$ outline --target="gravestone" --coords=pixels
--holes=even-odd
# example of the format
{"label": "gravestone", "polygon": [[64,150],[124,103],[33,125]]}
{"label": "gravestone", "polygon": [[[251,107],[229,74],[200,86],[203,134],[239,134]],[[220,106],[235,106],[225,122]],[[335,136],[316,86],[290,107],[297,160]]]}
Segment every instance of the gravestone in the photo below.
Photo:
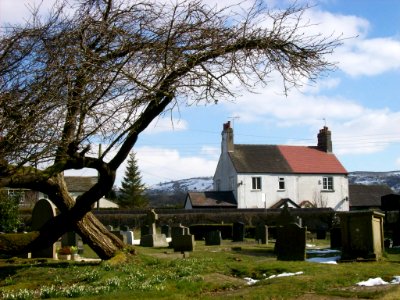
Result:
{"label": "gravestone", "polygon": [[216,231],[212,231],[208,232],[207,233],[205,237],[205,245],[221,245],[222,238],[221,235],[221,231],[217,230]]}
{"label": "gravestone", "polygon": [[130,231],[130,228],[129,227],[125,225],[121,225],[120,227],[120,231]]}
{"label": "gravestone", "polygon": [[284,226],[277,227],[277,237],[275,247],[275,251],[277,255],[277,260],[294,261],[301,261],[305,260],[306,254],[306,228],[294,223],[291,223]]}
{"label": "gravestone", "polygon": [[114,231],[114,229],[112,225],[107,225],[106,228],[110,231]]}
{"label": "gravestone", "polygon": [[[33,231],[38,231],[42,228],[45,223],[56,216],[55,208],[49,200],[45,199],[40,199],[35,205],[32,212],[32,223],[31,227]],[[39,250],[33,251],[31,255],[32,258],[56,258],[56,248],[55,243],[49,247],[44,248]]]}
{"label": "gravestone", "polygon": [[341,227],[342,254],[341,257],[342,260],[357,260],[361,259],[368,260],[378,260],[382,257],[384,249],[384,245],[383,224],[384,214],[374,211],[353,211],[351,212],[344,212],[339,214]]}
{"label": "gravestone", "polygon": [[334,227],[332,227],[330,231],[330,248],[333,249],[340,249],[341,247],[341,228],[336,226]]}
{"label": "gravestone", "polygon": [[168,247],[168,243],[166,240],[166,236],[163,234],[157,234],[156,229],[156,225],[155,223],[157,219],[158,221],[158,216],[152,208],[147,214],[146,219],[147,224],[149,228],[149,234],[141,236],[140,242],[140,246],[147,247]]}
{"label": "gravestone", "polygon": [[141,236],[149,235],[150,233],[150,227],[146,224],[145,224],[141,226]]}
{"label": "gravestone", "polygon": [[233,222],[232,239],[235,242],[243,242],[245,237],[245,227],[244,223],[240,222],[235,222],[234,224]]}
{"label": "gravestone", "polygon": [[268,226],[267,226],[263,224],[260,224],[256,226],[255,233],[255,238],[256,242],[260,243],[261,244],[268,244]]}
{"label": "gravestone", "polygon": [[168,238],[172,237],[171,236],[171,229],[169,225],[162,225],[161,228],[161,234],[163,234]]}
{"label": "gravestone", "polygon": [[176,252],[182,252],[193,251],[195,246],[195,242],[194,235],[191,235],[188,227],[185,227],[180,224],[177,226],[175,226],[171,228],[171,237],[172,239],[170,245],[174,250]]}
{"label": "gravestone", "polygon": [[[123,242],[127,244],[128,245],[133,245],[134,243],[134,232],[130,230],[121,230],[120,233],[123,238]],[[129,228],[125,228],[123,229],[127,229]]]}

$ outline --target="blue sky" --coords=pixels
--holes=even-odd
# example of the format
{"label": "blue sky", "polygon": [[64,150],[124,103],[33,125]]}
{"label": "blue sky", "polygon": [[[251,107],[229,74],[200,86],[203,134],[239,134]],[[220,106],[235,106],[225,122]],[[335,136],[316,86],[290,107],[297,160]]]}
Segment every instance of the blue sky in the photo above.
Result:
{"label": "blue sky", "polygon": [[[283,96],[280,80],[272,80],[270,86],[259,88],[252,93],[244,92],[229,101],[221,101],[217,104],[183,106],[153,123],[141,136],[135,148],[136,155],[144,182],[149,185],[179,179],[202,176],[213,176],[219,156],[222,124],[228,121],[233,122],[235,143],[250,144],[276,144],[315,145],[318,130],[326,124],[332,132],[334,152],[348,171],[387,171],[400,169],[400,0],[311,0],[312,8],[304,15],[310,22],[318,25],[313,27],[312,31],[348,37],[329,59],[338,63],[338,69],[320,78],[317,82],[289,92],[287,97]],[[27,14],[26,3],[36,2],[21,0],[0,0],[0,23],[22,20]],[[125,168],[124,164],[118,172],[117,185],[122,178]],[[267,2],[273,9],[278,2],[281,6],[283,1],[271,0]],[[232,4],[227,0],[220,0],[217,5]],[[86,170],[79,175],[94,175]],[[44,5],[50,4],[51,0],[44,0]]]}

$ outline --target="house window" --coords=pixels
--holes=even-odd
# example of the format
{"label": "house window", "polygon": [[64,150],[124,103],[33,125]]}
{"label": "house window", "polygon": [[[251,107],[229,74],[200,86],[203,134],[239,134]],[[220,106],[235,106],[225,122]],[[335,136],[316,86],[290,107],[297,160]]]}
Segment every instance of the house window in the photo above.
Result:
{"label": "house window", "polygon": [[284,190],[285,188],[285,181],[284,177],[279,177],[278,181],[279,183],[279,190]]}
{"label": "house window", "polygon": [[323,177],[323,190],[328,190],[332,191],[334,188],[333,181],[333,177]]}
{"label": "house window", "polygon": [[252,177],[252,189],[255,190],[261,190],[261,177]]}

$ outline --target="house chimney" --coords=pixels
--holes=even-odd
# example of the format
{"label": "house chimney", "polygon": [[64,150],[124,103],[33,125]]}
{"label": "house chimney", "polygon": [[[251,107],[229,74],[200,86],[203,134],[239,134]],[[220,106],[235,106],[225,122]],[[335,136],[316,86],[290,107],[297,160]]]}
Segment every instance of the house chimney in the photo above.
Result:
{"label": "house chimney", "polygon": [[331,131],[329,131],[328,127],[325,126],[319,131],[318,136],[318,144],[317,146],[319,150],[329,153],[332,153],[332,148]]}
{"label": "house chimney", "polygon": [[223,130],[221,134],[222,136],[221,149],[222,153],[227,152],[232,152],[234,151],[233,136],[233,130],[230,126],[230,121],[227,121],[229,122],[223,124]]}

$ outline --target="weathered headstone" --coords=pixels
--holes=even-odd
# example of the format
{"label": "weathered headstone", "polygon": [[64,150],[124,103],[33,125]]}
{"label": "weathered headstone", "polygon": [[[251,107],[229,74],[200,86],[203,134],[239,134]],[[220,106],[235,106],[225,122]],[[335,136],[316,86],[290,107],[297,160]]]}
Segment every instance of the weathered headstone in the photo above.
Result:
{"label": "weathered headstone", "polygon": [[255,231],[255,238],[256,242],[260,243],[261,244],[268,244],[268,226],[267,226],[263,224],[260,224],[256,226]]}
{"label": "weathered headstone", "polygon": [[339,227],[332,227],[330,231],[330,248],[333,249],[340,249],[342,244],[341,241],[341,228]]}
{"label": "weathered headstone", "polygon": [[280,260],[290,261],[305,260],[306,254],[306,228],[294,223],[291,223],[284,226],[277,227],[277,237],[275,247],[275,251],[277,255],[277,259]]}
{"label": "weathered headstone", "polygon": [[351,212],[344,212],[339,214],[340,218],[342,242],[342,251],[341,260],[348,260],[363,259],[368,260],[378,260],[382,257],[384,249],[384,243],[383,224],[384,214],[374,211],[353,211]]}
{"label": "weathered headstone", "polygon": [[[31,227],[33,231],[38,231],[42,228],[45,223],[56,216],[55,208],[49,200],[45,199],[40,199],[35,205],[32,212],[32,223]],[[56,248],[55,243],[49,247],[44,247],[43,249],[37,250],[32,252],[32,258],[56,258]]]}
{"label": "weathered headstone", "polygon": [[172,239],[170,245],[174,250],[176,252],[182,252],[193,251],[195,246],[195,242],[194,235],[191,235],[188,227],[185,227],[180,224],[179,226],[175,226],[171,228],[171,237]]}
{"label": "weathered headstone", "polygon": [[243,242],[245,237],[245,227],[244,223],[240,222],[235,222],[234,224],[233,222],[232,236],[232,240],[235,242]]}
{"label": "weathered headstone", "polygon": [[221,231],[217,230],[216,231],[212,231],[208,232],[207,233],[205,237],[205,245],[221,245],[222,239],[221,235]]}
{"label": "weathered headstone", "polygon": [[120,231],[130,231],[130,228],[129,227],[125,225],[121,225],[120,227]]}
{"label": "weathered headstone", "polygon": [[122,235],[124,243],[126,243],[128,245],[133,245],[134,243],[134,232],[129,230],[123,231],[121,229],[120,234]]}
{"label": "weathered headstone", "polygon": [[171,229],[169,225],[162,225],[161,228],[161,234],[164,234],[167,238],[171,237]]}
{"label": "weathered headstone", "polygon": [[152,208],[147,214],[146,219],[147,224],[149,228],[149,234],[142,235],[140,241],[140,246],[147,247],[168,247],[168,243],[166,240],[166,236],[163,234],[157,234],[156,229],[156,225],[155,223],[158,218],[158,216]]}
{"label": "weathered headstone", "polygon": [[143,224],[140,228],[141,236],[148,235],[150,234],[150,229],[148,225],[147,224]]}

